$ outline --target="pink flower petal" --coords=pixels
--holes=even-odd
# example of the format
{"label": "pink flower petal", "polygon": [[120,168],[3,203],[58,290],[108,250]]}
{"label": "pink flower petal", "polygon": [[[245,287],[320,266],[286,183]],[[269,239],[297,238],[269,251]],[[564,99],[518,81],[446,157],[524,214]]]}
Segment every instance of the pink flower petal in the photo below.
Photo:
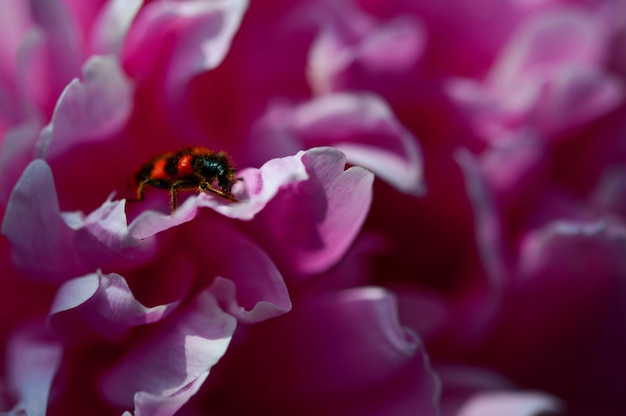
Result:
{"label": "pink flower petal", "polygon": [[46,414],[48,399],[52,383],[60,363],[62,355],[62,347],[40,328],[32,326],[23,329],[13,335],[7,347],[6,358],[7,365],[6,370],[6,375],[11,387],[18,395],[18,401],[9,414],[40,415]]}
{"label": "pink flower petal", "polygon": [[479,134],[491,141],[509,135],[514,130],[530,126],[539,130],[546,136],[555,136],[569,129],[579,127],[612,110],[624,100],[624,89],[616,77],[609,74],[602,67],[609,35],[606,24],[593,14],[586,14],[574,8],[560,8],[547,13],[542,13],[520,26],[500,55],[484,82],[462,79],[452,79],[446,82],[447,93],[468,113]]}
{"label": "pink flower petal", "polygon": [[291,303],[288,292],[280,272],[266,253],[255,243],[235,228],[224,222],[215,221],[196,231],[204,235],[209,234],[217,236],[216,240],[220,244],[214,244],[207,256],[208,267],[217,277],[212,284],[210,290],[216,297],[220,305],[224,310],[243,322],[251,323],[261,321],[285,313],[291,309]]}
{"label": "pink flower petal", "polygon": [[329,145],[337,148],[345,153],[349,163],[359,165],[368,169],[403,192],[421,195],[425,189],[421,151],[416,138],[396,119],[391,110],[381,99],[374,95],[341,93],[323,96],[293,108],[276,108],[268,114],[259,126],[260,137],[254,139],[265,146],[277,140],[289,140],[303,148]]}
{"label": "pink flower petal", "polygon": [[2,146],[0,150],[0,206],[6,206],[11,191],[17,182],[19,177],[26,167],[33,159],[34,148],[41,126],[38,121],[33,120],[17,126],[8,131],[2,138]]}
{"label": "pink flower petal", "polygon": [[[383,289],[363,287],[312,298],[295,305],[290,313],[249,328],[246,338],[250,347],[233,357],[238,368],[248,369],[244,378],[233,372],[225,372],[219,385],[221,389],[215,391],[216,399],[222,401],[227,398],[231,411],[237,414],[314,415],[436,415],[437,381],[431,370],[421,342],[410,332],[400,327],[397,319],[394,298]],[[224,368],[228,370],[228,359]]]}
{"label": "pink flower petal", "polygon": [[77,23],[62,0],[50,0],[52,1],[30,3],[31,14],[38,27],[43,32],[46,48],[46,61],[48,72],[48,82],[52,84],[52,91],[56,92],[61,91],[78,71],[84,58],[82,54],[80,41],[81,37]]}
{"label": "pink flower petal", "polygon": [[124,203],[107,201],[99,208],[84,219],[82,213],[60,213],[58,201],[51,170],[44,161],[37,159],[28,166],[12,192],[2,226],[2,233],[11,241],[13,258],[17,267],[26,273],[41,278],[60,280],[82,275],[104,266],[117,267],[141,264],[152,257],[156,248],[154,239],[150,238],[140,240],[133,237],[129,232],[124,211]]}
{"label": "pink flower petal", "polygon": [[[329,15],[321,18],[321,30],[312,45],[309,60],[308,76],[313,89],[319,94],[329,93],[343,87],[344,79],[357,76],[359,70],[372,74],[387,76],[410,71],[421,56],[425,47],[425,31],[420,22],[412,16],[407,15],[383,22],[378,22],[371,16],[364,13],[355,7],[350,7],[347,2],[334,2],[333,6],[324,11]],[[354,70],[355,74],[346,72]]]}
{"label": "pink flower petal", "polygon": [[126,267],[142,263],[147,260],[152,258],[157,248],[155,238],[138,239],[131,235],[127,224],[124,201],[112,201],[108,199],[97,209],[91,213],[83,221],[77,221],[75,226],[76,232],[76,245],[83,261],[93,269],[101,267],[105,264],[109,267]]}
{"label": "pink flower petal", "polygon": [[[247,0],[201,0],[199,1],[153,2],[143,8],[133,23],[128,34],[123,53],[125,66],[133,77],[144,77],[153,72],[159,61],[168,62],[165,84],[168,94],[180,94],[183,90],[184,86],[193,76],[217,66],[223,59],[230,46],[231,41],[247,7]],[[169,57],[164,57],[162,53],[168,53]]]}
{"label": "pink flower petal", "polygon": [[51,170],[44,161],[37,159],[27,167],[11,194],[2,225],[2,233],[11,243],[12,257],[16,266],[24,272],[42,279],[61,280],[71,276],[81,275],[88,271],[78,254],[74,239],[74,232],[65,222],[61,216]]}
{"label": "pink flower petal", "polygon": [[86,323],[90,329],[109,341],[115,342],[121,340],[132,327],[157,322],[167,315],[177,306],[177,302],[148,308],[136,300],[123,277],[115,273],[104,275],[99,272],[70,280],[64,283],[59,289],[52,305],[49,318],[49,322],[56,331],[62,333],[66,339],[74,339],[90,331],[80,330]]}
{"label": "pink flower petal", "polygon": [[266,249],[285,265],[300,273],[316,273],[326,270],[338,261],[344,254],[361,228],[371,205],[373,174],[359,167],[352,167],[344,171],[346,160],[344,154],[333,148],[315,148],[300,154],[310,179],[284,188],[266,207],[251,224],[254,231],[268,242]]}
{"label": "pink flower petal", "polygon": [[91,28],[90,44],[92,54],[97,55],[120,55],[126,35],[132,22],[143,4],[144,0],[109,0],[103,7],[96,20]]}
{"label": "pink flower petal", "polygon": [[[197,391],[197,383],[201,383],[215,363],[222,357],[226,350],[236,326],[236,319],[220,309],[215,299],[208,291],[201,293],[188,309],[175,317],[143,339],[140,343],[127,350],[122,360],[103,377],[100,384],[102,393],[111,403],[124,408],[130,408],[136,400],[139,406],[154,406],[155,401],[160,401],[159,407],[169,407],[170,411],[156,414],[172,414]],[[141,414],[142,408],[134,409]]]}
{"label": "pink flower petal", "polygon": [[196,393],[210,374],[206,371],[176,392],[168,396],[161,396],[144,392],[139,392],[134,396],[135,416],[145,415],[164,416],[173,416],[182,406],[186,404],[190,397]]}
{"label": "pink flower petal", "polygon": [[544,84],[540,94],[528,117],[531,124],[541,127],[542,131],[549,133],[559,133],[564,130],[579,127],[600,116],[614,109],[624,101],[624,89],[621,80],[598,69],[591,69],[583,67],[572,66],[560,69]]}
{"label": "pink flower petal", "polygon": [[489,77],[491,82],[502,88],[510,88],[517,82],[539,71],[547,71],[567,65],[595,66],[600,64],[604,58],[607,32],[601,21],[582,11],[574,8],[563,8],[547,13],[537,14],[535,18],[520,26],[512,38],[504,48]]}
{"label": "pink flower petal", "polygon": [[83,66],[83,80],[74,79],[64,90],[58,101],[50,124],[43,130],[40,138],[39,149],[40,155],[50,158],[54,158],[83,143],[106,139],[117,132],[124,126],[130,115],[133,104],[133,86],[122,70],[116,58],[94,56]]}
{"label": "pink flower petal", "polygon": [[460,416],[537,416],[543,414],[559,414],[563,409],[561,403],[555,398],[539,392],[490,392],[476,395],[469,400],[455,415]]}

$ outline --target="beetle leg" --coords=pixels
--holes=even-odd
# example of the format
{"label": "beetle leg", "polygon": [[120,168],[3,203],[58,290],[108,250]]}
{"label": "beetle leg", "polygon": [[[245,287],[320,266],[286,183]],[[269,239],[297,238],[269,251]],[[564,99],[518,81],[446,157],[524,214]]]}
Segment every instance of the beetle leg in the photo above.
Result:
{"label": "beetle leg", "polygon": [[184,181],[177,181],[173,183],[172,184],[170,188],[170,201],[171,211],[172,213],[176,210],[177,206],[177,191],[180,186],[184,184]]}
{"label": "beetle leg", "polygon": [[144,188],[147,183],[147,181],[143,181],[138,184],[138,185],[135,202],[136,201],[143,201],[144,197]]}
{"label": "beetle leg", "polygon": [[223,192],[223,191],[213,188],[209,182],[203,182],[199,185],[199,189],[203,191],[207,191],[228,200],[232,202],[238,202],[238,201],[232,194]]}

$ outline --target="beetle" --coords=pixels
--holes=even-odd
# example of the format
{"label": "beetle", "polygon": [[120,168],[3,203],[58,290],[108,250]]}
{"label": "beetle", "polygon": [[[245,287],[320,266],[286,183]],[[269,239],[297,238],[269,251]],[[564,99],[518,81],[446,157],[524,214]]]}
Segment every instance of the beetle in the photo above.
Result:
{"label": "beetle", "polygon": [[239,179],[235,177],[236,173],[234,165],[229,155],[223,151],[216,151],[198,146],[182,148],[178,150],[157,155],[143,164],[136,170],[131,179],[133,187],[136,191],[136,201],[142,201],[144,197],[145,186],[149,186],[160,189],[168,189],[170,193],[170,205],[173,213],[177,207],[177,190],[191,190],[206,191],[232,202],[239,202],[232,194],[231,188]]}

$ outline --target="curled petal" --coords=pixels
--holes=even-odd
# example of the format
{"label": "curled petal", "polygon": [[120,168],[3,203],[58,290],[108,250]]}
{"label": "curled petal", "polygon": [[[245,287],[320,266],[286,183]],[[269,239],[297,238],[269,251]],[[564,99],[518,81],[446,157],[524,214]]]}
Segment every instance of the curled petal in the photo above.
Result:
{"label": "curled petal", "polygon": [[123,209],[123,202],[106,202],[97,210],[85,218],[79,213],[61,213],[59,206],[52,173],[48,165],[43,160],[37,159],[27,167],[11,194],[2,226],[2,232],[11,242],[13,259],[17,267],[28,274],[46,279],[63,280],[70,277],[83,275],[106,264],[113,266],[137,264],[144,261],[154,254],[155,246],[154,239],[137,240],[129,234]]}
{"label": "curled petal", "polygon": [[65,89],[59,98],[52,117],[51,123],[42,132],[38,146],[40,155],[49,158],[54,158],[77,146],[86,141],[101,140],[107,138],[116,133],[123,127],[131,114],[133,103],[133,87],[130,81],[125,75],[116,58],[112,57],[94,56],[86,62],[83,68],[83,80],[74,79]]}
{"label": "curled petal", "polygon": [[97,209],[91,213],[83,220],[77,223],[75,239],[81,257],[85,263],[89,264],[92,269],[98,268],[103,264],[120,267],[139,262],[152,257],[156,249],[156,242],[153,238],[139,239],[135,238],[130,234],[124,209],[125,205],[124,201],[112,201],[108,199]]}
{"label": "curled petal", "polygon": [[309,179],[284,188],[259,215],[258,219],[251,224],[256,233],[263,236],[264,240],[269,242],[267,250],[282,260],[295,271],[306,274],[320,272],[326,270],[338,261],[352,243],[368,213],[372,198],[373,174],[359,167],[352,167],[344,171],[346,161],[344,153],[332,148],[314,148],[300,154],[308,175]]}
{"label": "curled petal", "polygon": [[366,168],[401,191],[421,195],[425,190],[421,151],[416,138],[399,122],[385,102],[375,95],[361,94],[337,93],[323,96],[293,108],[276,108],[268,114],[259,127],[259,134],[263,137],[256,139],[265,146],[276,140],[288,140],[307,148],[318,146],[333,146],[344,152],[349,163],[359,165]]}
{"label": "curled petal", "polygon": [[252,241],[236,229],[223,222],[213,222],[208,225],[205,233],[218,236],[219,244],[215,244],[207,255],[209,263],[206,267],[218,276],[211,285],[210,290],[215,296],[223,309],[243,322],[251,323],[261,321],[285,313],[291,309],[291,304],[285,283],[279,271],[267,254]]}
{"label": "curled petal", "polygon": [[189,308],[146,337],[139,343],[127,351],[125,355],[118,364],[105,374],[100,383],[102,393],[111,403],[124,408],[130,408],[137,402],[137,414],[143,414],[142,405],[169,409],[157,414],[172,415],[193,395],[212,367],[225,353],[236,326],[236,319],[220,309],[212,294],[206,291],[201,293]]}
{"label": "curled petal", "polygon": [[84,274],[87,270],[78,253],[74,241],[74,232],[62,218],[51,170],[43,160],[36,159],[27,167],[11,194],[2,225],[2,234],[6,236],[11,243],[13,260],[17,267],[28,274],[46,279],[60,280],[72,276]]}
{"label": "curled petal", "polygon": [[58,290],[50,312],[49,321],[53,328],[62,333],[67,338],[71,339],[81,332],[79,328],[86,323],[90,329],[109,341],[118,341],[134,326],[147,324],[159,321],[178,305],[175,303],[147,308],[135,299],[124,278],[116,273],[105,275],[99,272],[67,281]]}
{"label": "curled petal", "polygon": [[46,414],[48,399],[52,383],[60,363],[62,355],[62,349],[60,344],[53,340],[40,328],[34,326],[25,328],[14,334],[8,345],[7,352],[7,361],[6,373],[10,386],[18,394],[18,402],[13,408],[10,414],[21,415],[41,415]]}
{"label": "curled petal", "polygon": [[[224,58],[248,4],[246,0],[201,0],[199,1],[153,2],[143,8],[132,25],[128,34],[123,53],[125,66],[133,77],[144,77],[154,71],[159,62],[169,62],[165,83],[168,93],[178,93],[191,78],[201,72],[216,67]],[[162,53],[167,53],[171,56],[163,57]]]}

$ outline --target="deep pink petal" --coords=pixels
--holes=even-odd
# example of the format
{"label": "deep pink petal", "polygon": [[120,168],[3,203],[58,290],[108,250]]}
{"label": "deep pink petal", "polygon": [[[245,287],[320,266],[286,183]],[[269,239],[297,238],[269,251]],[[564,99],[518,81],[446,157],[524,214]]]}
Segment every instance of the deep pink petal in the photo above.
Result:
{"label": "deep pink petal", "polygon": [[340,259],[353,241],[367,215],[371,203],[373,175],[360,167],[352,167],[344,171],[346,160],[342,152],[332,148],[315,148],[300,154],[310,179],[285,188],[272,200],[251,225],[257,234],[262,236],[267,243],[266,248],[280,263],[300,273],[313,273],[325,271]]}
{"label": "deep pink petal", "polygon": [[42,133],[39,145],[39,153],[50,160],[61,155],[71,149],[90,142],[107,139],[121,129],[129,118],[133,105],[133,87],[130,81],[123,72],[116,58],[95,56],[85,63],[83,68],[82,81],[75,79],[65,88],[57,103],[51,122]]}
{"label": "deep pink petal", "polygon": [[[171,411],[157,414],[171,414],[195,393],[197,380],[202,380],[226,351],[236,326],[236,319],[220,309],[215,299],[208,291],[201,293],[188,309],[151,333],[138,344],[126,350],[124,356],[119,363],[103,376],[100,383],[102,394],[113,404],[127,409],[132,407],[136,400],[141,407],[148,399],[147,406],[152,406],[157,397],[160,402],[159,406],[169,407]],[[135,409],[141,413],[141,408]]]}
{"label": "deep pink petal", "polygon": [[246,369],[246,377],[241,377],[225,363],[224,372],[216,376],[225,377],[208,401],[210,411],[212,398],[219,402],[228,401],[229,410],[239,414],[312,415],[436,415],[437,381],[431,370],[422,345],[412,332],[400,327],[397,319],[394,299],[390,293],[378,288],[363,287],[312,298],[295,305],[290,313],[249,328],[246,338],[249,346],[232,358],[237,368]]}
{"label": "deep pink petal", "polygon": [[46,414],[47,405],[51,387],[61,360],[62,352],[61,345],[52,339],[42,328],[31,326],[22,329],[13,336],[8,344],[6,353],[7,371],[6,375],[12,390],[18,394],[18,402],[12,409],[10,414],[40,415]]}
{"label": "deep pink petal", "polygon": [[89,332],[80,329],[87,323],[88,328],[109,341],[119,341],[132,327],[157,322],[170,313],[177,306],[177,302],[165,305],[160,305],[150,308],[145,307],[135,298],[123,277],[114,273],[105,275],[99,272],[67,281],[60,287],[51,308],[49,319],[50,324],[67,339],[77,339]]}
{"label": "deep pink petal", "polygon": [[74,241],[74,232],[62,218],[51,170],[44,161],[37,159],[27,167],[11,194],[2,225],[2,234],[6,236],[11,243],[13,260],[16,266],[24,272],[42,279],[61,280],[71,276],[81,275],[88,271],[78,254]]}
{"label": "deep pink petal", "polygon": [[322,96],[294,108],[275,108],[266,117],[259,126],[260,137],[254,139],[265,146],[278,140],[290,140],[293,146],[308,148],[318,146],[333,146],[344,152],[349,163],[359,165],[368,169],[403,192],[422,194],[425,189],[421,151],[417,140],[396,118],[387,104],[375,95],[339,93]]}

